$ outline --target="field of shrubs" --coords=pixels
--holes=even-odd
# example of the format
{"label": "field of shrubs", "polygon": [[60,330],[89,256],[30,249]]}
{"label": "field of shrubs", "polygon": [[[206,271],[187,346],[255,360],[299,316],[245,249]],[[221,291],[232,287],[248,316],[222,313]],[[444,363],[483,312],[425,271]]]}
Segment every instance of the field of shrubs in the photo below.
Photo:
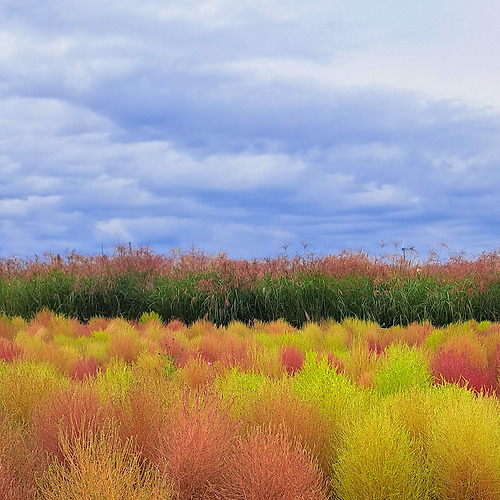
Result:
{"label": "field of shrubs", "polygon": [[443,263],[432,253],[426,261],[408,260],[404,254],[377,258],[349,251],[333,256],[296,255],[249,261],[195,252],[158,255],[145,248],[117,247],[113,256],[48,255],[30,260],[0,258],[0,498],[7,500],[133,500],[137,499],[290,500],[419,500],[500,499],[500,254],[490,253],[471,260],[456,256]]}
{"label": "field of shrubs", "polygon": [[96,317],[84,323],[44,309],[28,320],[18,316],[0,317],[0,498],[10,500],[59,499],[285,499],[412,499],[500,499],[500,405],[498,395],[500,352],[500,324],[487,321],[454,323],[440,328],[424,322],[384,328],[373,322],[354,319],[305,322],[299,329],[283,320],[245,323],[235,321],[220,327],[204,319],[188,324],[178,320],[163,323],[157,313],[143,313],[137,321]]}

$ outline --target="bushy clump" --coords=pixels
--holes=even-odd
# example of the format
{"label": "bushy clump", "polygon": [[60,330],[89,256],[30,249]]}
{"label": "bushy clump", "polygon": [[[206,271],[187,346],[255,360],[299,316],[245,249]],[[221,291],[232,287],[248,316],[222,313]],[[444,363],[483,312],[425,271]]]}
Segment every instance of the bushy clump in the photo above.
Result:
{"label": "bushy clump", "polygon": [[373,387],[379,394],[384,396],[401,392],[405,392],[417,388],[425,389],[430,386],[431,382],[430,370],[418,351],[405,345],[392,345],[385,351],[383,356],[379,361],[373,377]]}
{"label": "bushy clump", "polygon": [[292,500],[300,499],[305,500],[324,500],[328,498],[325,480],[317,463],[309,452],[283,428],[267,425],[269,426],[258,426],[251,430],[236,443],[234,452],[226,467],[222,472],[222,483],[216,490],[215,498],[222,500],[254,500],[271,499]]}
{"label": "bushy clump", "polygon": [[134,450],[132,441],[122,442],[115,428],[111,425],[107,429],[97,432],[90,430],[76,440],[63,432],[60,440],[64,463],[57,460],[45,471],[39,482],[39,489],[44,500],[79,500],[89,497],[89,493],[94,498],[116,500],[150,500],[175,498],[172,489],[164,477],[153,466],[142,464]]}
{"label": "bushy clump", "polygon": [[343,500],[369,499],[374,500],[421,500],[431,498],[428,488],[428,480],[422,458],[413,446],[410,434],[401,423],[382,412],[375,411],[364,417],[361,417],[344,431],[337,458],[333,463],[333,482],[335,494]]}
{"label": "bushy clump", "polygon": [[43,450],[64,462],[64,452],[61,442],[61,436],[64,435],[68,446],[83,438],[91,431],[97,433],[105,427],[105,423],[111,412],[110,404],[103,404],[90,385],[73,385],[67,388],[57,390],[50,399],[37,406],[32,416],[31,427],[34,435],[41,443]]}
{"label": "bushy clump", "polygon": [[322,423],[316,425],[317,437],[321,436],[324,440],[320,447],[316,448],[320,462],[325,471],[329,468],[325,463],[325,459],[331,464],[339,444],[341,435],[344,429],[358,413],[366,411],[369,401],[369,395],[359,390],[345,374],[337,373],[336,367],[331,367],[325,358],[318,359],[314,352],[309,352],[306,357],[302,370],[292,379],[292,389],[298,395],[299,400],[312,404]]}
{"label": "bushy clump", "polygon": [[67,373],[72,379],[81,381],[89,377],[93,377],[97,375],[101,368],[101,365],[97,359],[93,357],[87,357],[85,358],[81,358],[75,361],[72,365],[68,367]]}
{"label": "bushy clump", "polygon": [[0,411],[0,497],[3,500],[33,500],[37,497],[36,476],[41,473],[41,463],[39,459],[40,450],[35,447],[26,431],[13,423]]}
{"label": "bushy clump", "polygon": [[430,364],[433,375],[437,383],[447,382],[461,384],[477,392],[485,391],[492,392],[498,388],[498,375],[496,367],[490,368],[487,363],[488,363],[485,350],[478,340],[469,335],[452,336],[435,354],[431,359]]}
{"label": "bushy clump", "polygon": [[27,360],[8,365],[4,371],[0,375],[0,405],[11,419],[18,423],[23,425],[29,423],[33,412],[37,405],[50,399],[59,388],[64,386],[67,382],[57,370],[52,365],[45,363],[38,363]]}
{"label": "bushy clump", "polygon": [[220,485],[221,477],[233,452],[233,446],[237,436],[239,424],[231,417],[228,406],[222,402],[216,395],[205,392],[190,393],[186,392],[178,402],[174,402],[168,411],[168,421],[158,437],[157,447],[153,461],[175,489],[180,500],[193,500],[206,498]]}
{"label": "bushy clump", "polygon": [[301,369],[305,359],[305,356],[299,348],[292,345],[283,346],[280,350],[280,359],[288,374],[292,375]]}
{"label": "bushy clump", "polygon": [[457,386],[446,386],[435,389],[433,403],[435,411],[428,430],[427,445],[428,458],[432,468],[434,486],[437,500],[473,500],[477,499],[494,500],[500,498],[500,405],[496,397],[482,396],[474,396],[471,392]]}
{"label": "bushy clump", "polygon": [[302,445],[314,455],[323,471],[328,474],[334,449],[333,434],[328,418],[326,420],[317,405],[301,397],[290,385],[287,378],[276,380],[270,380],[261,387],[258,395],[247,408],[241,417],[246,428],[250,427],[271,425],[283,427],[290,435],[295,437]]}
{"label": "bushy clump", "polygon": [[123,441],[131,441],[135,452],[144,460],[151,462],[157,457],[158,445],[159,440],[167,426],[168,420],[168,409],[172,402],[172,398],[176,400],[178,387],[171,382],[156,374],[137,372],[127,392],[126,397],[114,404],[112,410],[118,424],[118,431]]}
{"label": "bushy clump", "polygon": [[15,342],[4,337],[0,337],[0,360],[7,362],[12,362],[15,358],[19,357],[23,354],[24,350],[21,345],[16,344]]}

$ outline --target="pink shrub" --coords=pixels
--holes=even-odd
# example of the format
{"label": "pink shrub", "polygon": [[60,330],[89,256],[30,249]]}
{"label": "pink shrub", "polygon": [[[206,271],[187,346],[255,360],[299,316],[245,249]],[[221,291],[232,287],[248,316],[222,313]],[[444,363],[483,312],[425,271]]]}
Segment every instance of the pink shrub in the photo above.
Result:
{"label": "pink shrub", "polygon": [[285,368],[288,374],[292,375],[301,369],[305,360],[305,356],[298,347],[290,345],[284,346],[280,349],[280,359],[282,364]]}
{"label": "pink shrub", "polygon": [[490,393],[495,391],[498,387],[498,382],[495,368],[487,366],[486,356],[481,351],[479,344],[474,340],[468,337],[453,338],[440,348],[430,362],[430,367],[434,378],[437,383],[444,381],[457,384],[468,387],[476,392],[485,392]]}

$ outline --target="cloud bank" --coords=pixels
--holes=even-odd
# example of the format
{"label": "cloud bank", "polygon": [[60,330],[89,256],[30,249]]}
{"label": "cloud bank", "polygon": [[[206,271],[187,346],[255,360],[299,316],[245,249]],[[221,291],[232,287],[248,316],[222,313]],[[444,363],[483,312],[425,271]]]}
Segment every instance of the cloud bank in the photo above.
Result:
{"label": "cloud bank", "polygon": [[422,256],[444,243],[454,252],[478,253],[499,247],[500,213],[495,190],[500,183],[500,112],[498,55],[500,39],[495,23],[500,7],[486,0],[479,6],[464,0],[406,6],[391,0],[367,6],[365,2],[329,2],[189,0],[178,2],[98,2],[6,0],[0,8],[0,156],[0,256],[73,250],[93,254],[121,242],[149,246],[159,252],[195,245],[211,253],[223,251],[234,257],[262,257],[282,252],[282,244],[291,244],[289,251],[302,251],[305,242],[315,253],[326,254],[351,249],[374,253],[413,245]]}

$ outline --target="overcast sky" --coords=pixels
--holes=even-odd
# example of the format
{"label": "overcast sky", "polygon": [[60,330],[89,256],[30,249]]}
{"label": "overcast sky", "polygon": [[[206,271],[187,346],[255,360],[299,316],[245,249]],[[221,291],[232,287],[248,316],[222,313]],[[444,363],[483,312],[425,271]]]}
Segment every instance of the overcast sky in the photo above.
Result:
{"label": "overcast sky", "polygon": [[72,251],[88,254],[110,252],[115,244],[149,245],[158,254],[194,246],[209,253],[227,252],[230,257],[268,257],[282,252],[287,243],[289,255],[306,249],[322,255],[349,249],[381,254],[411,246],[424,258],[430,250],[475,255],[500,248],[500,2],[496,0],[423,0],[414,3],[397,0],[1,0],[0,5],[0,257]]}

